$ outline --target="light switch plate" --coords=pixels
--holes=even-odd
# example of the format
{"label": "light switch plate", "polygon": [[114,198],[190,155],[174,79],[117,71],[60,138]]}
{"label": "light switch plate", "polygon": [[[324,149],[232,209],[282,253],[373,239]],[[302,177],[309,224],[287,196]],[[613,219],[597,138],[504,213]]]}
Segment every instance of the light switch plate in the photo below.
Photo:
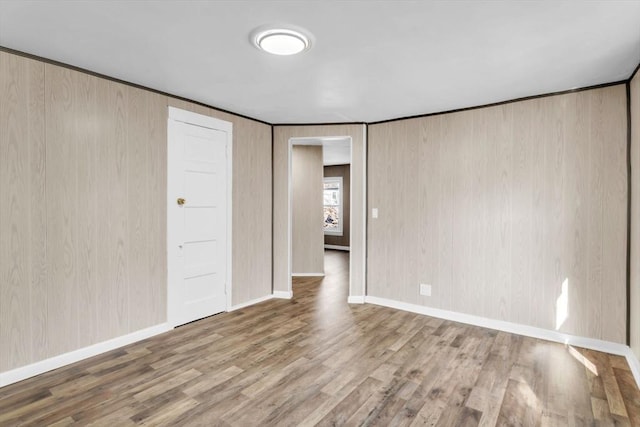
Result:
{"label": "light switch plate", "polygon": [[372,208],[372,218],[378,218],[378,208]]}
{"label": "light switch plate", "polygon": [[431,296],[431,285],[425,284],[420,284],[420,294],[424,296]]}

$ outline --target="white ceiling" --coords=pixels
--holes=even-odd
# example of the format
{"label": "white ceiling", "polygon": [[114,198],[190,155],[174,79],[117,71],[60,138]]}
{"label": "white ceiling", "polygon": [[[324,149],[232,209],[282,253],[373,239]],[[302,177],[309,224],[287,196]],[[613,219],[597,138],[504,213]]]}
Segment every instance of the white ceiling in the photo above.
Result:
{"label": "white ceiling", "polygon": [[351,163],[351,138],[345,138],[343,139],[333,140],[327,141],[323,141],[323,163],[325,166],[334,165],[342,165]]}
{"label": "white ceiling", "polygon": [[292,139],[293,145],[305,145],[322,146],[323,156],[323,166],[351,164],[351,138],[347,136],[337,136],[335,137],[301,137]]}
{"label": "white ceiling", "polygon": [[[30,53],[274,123],[367,122],[467,107],[627,79],[640,61],[640,1],[293,1],[56,1],[0,0],[0,46]],[[313,34],[315,42],[311,50],[294,57],[271,56],[252,47],[248,34],[256,27],[271,23],[284,23],[303,27]]]}

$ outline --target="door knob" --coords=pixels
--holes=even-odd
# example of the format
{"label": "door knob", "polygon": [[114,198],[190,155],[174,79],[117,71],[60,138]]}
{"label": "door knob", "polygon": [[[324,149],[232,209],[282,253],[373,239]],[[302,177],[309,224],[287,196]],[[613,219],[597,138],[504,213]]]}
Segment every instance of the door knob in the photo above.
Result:
{"label": "door knob", "polygon": [[180,206],[184,205],[186,202],[187,201],[183,198],[178,198],[177,200],[177,204]]}

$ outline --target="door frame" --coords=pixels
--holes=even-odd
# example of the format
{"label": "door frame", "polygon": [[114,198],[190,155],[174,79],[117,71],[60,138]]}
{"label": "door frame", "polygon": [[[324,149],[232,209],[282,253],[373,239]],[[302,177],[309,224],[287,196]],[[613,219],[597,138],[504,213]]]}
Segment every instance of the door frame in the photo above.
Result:
{"label": "door frame", "polygon": [[[287,196],[287,278],[287,290],[289,299],[293,296],[292,260],[293,254],[292,248],[293,234],[293,148],[295,145],[302,146],[323,146],[323,141],[340,140],[349,140],[350,154],[350,166],[353,161],[353,139],[351,135],[344,135],[340,136],[301,137],[292,137],[288,139],[287,158],[287,181],[288,185]],[[351,294],[352,284],[352,264],[354,261],[350,253],[349,260],[349,295]],[[350,178],[349,182],[350,188],[350,209],[353,210],[353,174],[350,173]],[[365,209],[365,218],[366,216],[366,207]]]}
{"label": "door frame", "polygon": [[171,280],[176,268],[172,263],[176,261],[170,255],[173,246],[176,246],[176,239],[171,230],[171,224],[175,219],[170,208],[175,205],[175,195],[171,184],[173,160],[171,154],[173,145],[171,128],[170,126],[172,121],[198,126],[210,129],[221,130],[227,132],[227,140],[225,145],[226,163],[226,201],[227,205],[226,252],[225,305],[225,311],[229,310],[232,305],[232,227],[233,199],[232,194],[233,184],[232,180],[233,174],[233,126],[230,122],[169,106],[167,124],[167,201],[167,281],[167,323],[172,327],[178,326],[172,309],[170,297],[172,295]]}

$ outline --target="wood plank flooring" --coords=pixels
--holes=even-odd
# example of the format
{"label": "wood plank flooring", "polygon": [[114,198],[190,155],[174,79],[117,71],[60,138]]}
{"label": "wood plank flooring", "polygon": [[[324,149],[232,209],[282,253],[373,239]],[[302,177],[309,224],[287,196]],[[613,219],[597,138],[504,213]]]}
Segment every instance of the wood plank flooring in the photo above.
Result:
{"label": "wood plank flooring", "polygon": [[325,279],[307,278],[294,281],[294,300],[272,300],[241,310],[210,317],[147,340],[0,389],[0,425],[107,425],[111,426],[144,425],[220,426],[375,425],[493,426],[640,425],[640,394],[624,358],[371,305],[346,305],[348,265],[347,254],[327,250]]}

